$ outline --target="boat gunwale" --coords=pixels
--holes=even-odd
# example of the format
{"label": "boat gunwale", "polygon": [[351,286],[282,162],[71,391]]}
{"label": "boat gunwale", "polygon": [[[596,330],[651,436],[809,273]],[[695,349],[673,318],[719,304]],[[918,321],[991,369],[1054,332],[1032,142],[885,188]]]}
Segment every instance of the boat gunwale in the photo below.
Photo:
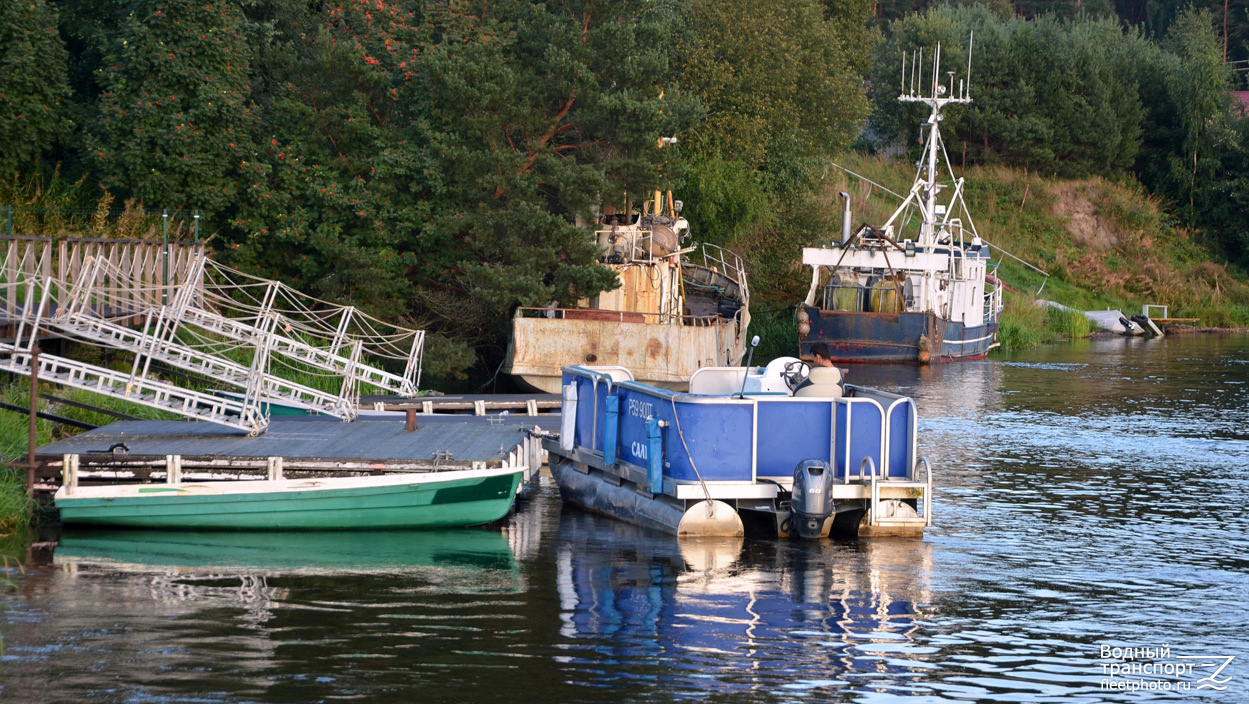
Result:
{"label": "boat gunwale", "polygon": [[191,498],[263,496],[286,496],[294,498],[293,494],[318,494],[339,491],[400,488],[424,485],[469,481],[526,472],[527,466],[478,469],[464,469],[355,477],[340,477],[224,480],[169,483],[135,483],[93,486],[79,486],[70,491],[62,485],[53,497],[56,504],[133,499],[155,502],[162,498],[173,500]]}

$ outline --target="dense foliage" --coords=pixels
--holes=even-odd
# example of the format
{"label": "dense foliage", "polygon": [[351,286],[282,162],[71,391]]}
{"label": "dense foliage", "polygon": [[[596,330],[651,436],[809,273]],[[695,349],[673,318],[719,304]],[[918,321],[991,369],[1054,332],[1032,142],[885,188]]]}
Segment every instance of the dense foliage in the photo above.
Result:
{"label": "dense foliage", "polygon": [[825,238],[837,214],[830,209],[828,164],[855,142],[891,147],[913,138],[918,115],[896,103],[902,53],[943,44],[944,65],[963,75],[968,33],[976,35],[971,108],[951,110],[945,132],[956,165],[1009,165],[1056,176],[1135,178],[1162,197],[1182,224],[1204,227],[1235,259],[1248,249],[1240,223],[1249,207],[1249,134],[1228,96],[1234,78],[1223,58],[1243,54],[1236,4],[1225,34],[1222,14],[1149,3],[956,0],[938,9],[905,0],[795,0],[779,3],[714,0],[247,0],[13,0],[0,13],[1,178],[42,176],[80,207],[115,197],[151,207],[201,211],[218,257],[256,274],[281,278],[309,293],[431,329],[428,370],[445,378],[472,368],[484,380],[498,367],[516,306],[570,303],[615,284],[600,267],[586,226],[600,202],[673,187],[698,238],[732,246],[748,256],[756,312],[783,314],[801,273],[793,266],[799,246]]}
{"label": "dense foliage", "polygon": [[0,12],[0,133],[5,137],[0,142],[0,173],[10,174],[69,134],[68,106],[63,102],[69,93],[67,74],[67,53],[57,31],[58,19],[56,9],[41,0],[11,0]]}
{"label": "dense foliage", "polygon": [[1244,259],[1249,240],[1240,224],[1249,195],[1249,144],[1242,138],[1246,121],[1233,109],[1230,70],[1221,60],[1220,40],[1208,11],[1183,11],[1171,22],[1166,40],[1155,42],[1111,19],[1081,16],[1074,19],[1001,17],[982,6],[937,9],[892,22],[886,39],[878,46],[872,77],[876,136],[912,144],[919,115],[890,98],[898,93],[904,55],[911,62],[922,48],[930,52],[922,67],[931,75],[931,47],[942,44],[942,81],[959,80],[966,74],[967,38],[974,33],[971,106],[948,110],[943,131],[955,165],[1003,164],[1063,177],[1132,175],[1171,204],[1171,210],[1185,225],[1207,229],[1232,259]]}

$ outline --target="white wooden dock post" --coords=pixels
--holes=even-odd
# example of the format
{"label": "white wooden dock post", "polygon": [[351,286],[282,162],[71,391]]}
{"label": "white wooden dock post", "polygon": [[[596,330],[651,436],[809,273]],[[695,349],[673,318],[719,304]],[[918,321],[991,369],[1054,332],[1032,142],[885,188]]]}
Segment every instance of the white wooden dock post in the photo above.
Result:
{"label": "white wooden dock post", "polygon": [[283,474],[284,458],[280,456],[271,456],[267,458],[267,472],[268,480],[273,481],[280,480],[284,478]]}
{"label": "white wooden dock post", "polygon": [[72,496],[76,491],[78,484],[79,455],[75,454],[63,454],[62,477],[62,482],[65,489],[66,496]]}

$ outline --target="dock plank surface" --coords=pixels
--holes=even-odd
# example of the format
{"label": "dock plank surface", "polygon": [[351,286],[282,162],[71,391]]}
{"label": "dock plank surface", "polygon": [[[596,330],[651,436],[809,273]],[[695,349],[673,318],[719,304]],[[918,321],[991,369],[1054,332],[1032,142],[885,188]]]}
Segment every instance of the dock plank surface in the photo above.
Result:
{"label": "dock plank surface", "polygon": [[405,433],[403,416],[394,418],[370,419],[348,423],[331,418],[273,417],[266,433],[253,438],[225,426],[189,421],[121,421],[44,446],[36,450],[36,457],[44,461],[61,459],[61,455],[107,453],[115,443],[124,443],[132,455],[180,455],[184,457],[228,457],[251,458],[280,456],[293,459],[342,460],[351,462],[429,460],[441,453],[444,458],[460,461],[499,461],[524,440],[525,430],[540,427],[547,430],[558,430],[558,417],[418,415],[418,430]]}

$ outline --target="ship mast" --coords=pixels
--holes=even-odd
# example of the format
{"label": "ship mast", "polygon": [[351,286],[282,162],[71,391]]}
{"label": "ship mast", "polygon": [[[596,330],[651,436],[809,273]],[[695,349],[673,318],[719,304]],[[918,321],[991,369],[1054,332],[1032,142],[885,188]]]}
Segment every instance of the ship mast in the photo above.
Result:
{"label": "ship mast", "polygon": [[[939,126],[943,119],[942,110],[948,104],[968,104],[972,102],[969,94],[972,40],[969,36],[967,73],[955,89],[953,72],[948,72],[948,87],[940,82],[941,47],[938,43],[932,61],[931,78],[925,83],[922,49],[912,55],[911,72],[908,88],[906,57],[904,53],[902,70],[903,84],[899,101],[905,103],[920,103],[930,106],[930,115],[920,125],[928,131],[923,158],[917,164],[919,171],[908,198],[889,219],[884,228],[889,229],[908,206],[914,203],[921,209],[922,222],[917,244],[926,245],[935,243],[937,230],[944,221],[939,222],[937,212],[937,195],[945,187],[938,183],[938,155],[944,151],[941,140]],[[961,191],[961,179],[956,179],[956,194]],[[949,219],[951,214],[948,209],[944,218]]]}

